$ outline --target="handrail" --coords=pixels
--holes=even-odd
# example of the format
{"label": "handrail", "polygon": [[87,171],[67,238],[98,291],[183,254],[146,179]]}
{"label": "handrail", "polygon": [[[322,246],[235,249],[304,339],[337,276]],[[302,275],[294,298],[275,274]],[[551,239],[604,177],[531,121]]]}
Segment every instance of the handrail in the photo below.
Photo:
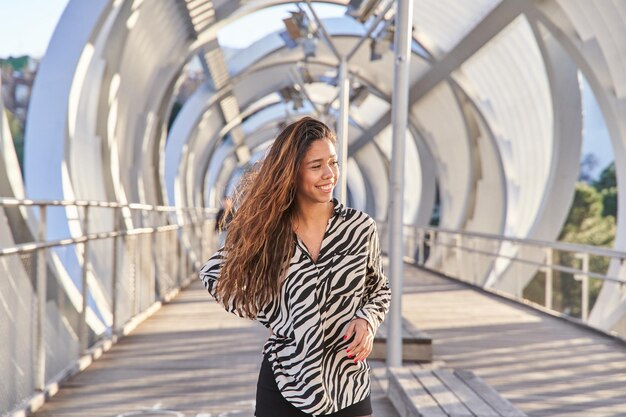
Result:
{"label": "handrail", "polygon": [[[405,225],[405,253],[418,265],[439,271],[461,281],[487,289],[485,281],[494,270],[497,261],[505,261],[501,273],[508,277],[496,291],[523,302],[534,304],[563,316],[569,317],[597,330],[606,331],[589,322],[592,298],[591,279],[613,283],[623,287],[626,283],[626,279],[621,276],[626,256],[626,251],[581,244],[517,238],[479,232],[454,230],[430,226],[420,227],[413,225]],[[573,298],[573,294],[559,292],[559,298],[554,298],[558,287],[553,288],[555,273],[562,273],[561,278],[578,280],[580,288],[580,300]],[[603,259],[602,271],[590,271],[591,256]],[[527,285],[535,278],[538,271],[544,275],[540,282],[535,282],[535,291],[530,295],[526,291]],[[567,252],[566,263],[554,256],[559,252]],[[386,230],[386,223],[380,220],[381,230]],[[437,257],[435,263],[428,261],[435,253]],[[505,243],[510,245],[510,251],[502,249]],[[612,264],[621,268],[605,270]],[[560,307],[555,307],[556,300],[561,300]],[[538,284],[543,287],[543,291],[537,292]],[[626,340],[626,334],[622,334],[618,336]],[[434,252],[441,247],[445,252]],[[608,271],[617,271],[609,276]],[[443,257],[447,253],[456,255]]]}
{"label": "handrail", "polygon": [[[626,258],[626,252],[609,249],[595,246],[571,243],[547,241],[532,239],[528,239],[516,238],[478,232],[460,231],[435,227],[423,227],[422,230],[448,233],[466,236],[484,238],[493,240],[513,242],[528,245],[547,247],[558,250],[573,252],[585,252],[592,255],[603,256],[625,260]],[[416,227],[414,226],[406,225],[409,227]]]}
{"label": "handrail", "polygon": [[461,249],[468,252],[472,252],[492,256],[497,256],[500,258],[508,259],[517,262],[540,267],[543,268],[548,267],[563,272],[575,274],[585,274],[590,277],[609,281],[624,284],[626,284],[626,281],[618,277],[613,277],[589,271],[584,271],[579,269],[568,267],[558,264],[550,264],[531,261],[514,256],[510,256],[498,253],[490,252],[467,247],[465,246],[448,244],[439,242],[438,245],[453,248]]}
{"label": "handrail", "polygon": [[[17,296],[35,299],[35,309],[31,312],[23,312],[29,316],[30,329],[13,328],[11,331],[18,335],[25,331],[34,333],[35,346],[27,364],[20,362],[20,366],[31,367],[30,376],[21,382],[25,388],[43,392],[51,381],[60,380],[73,371],[75,365],[67,362],[74,356],[61,351],[51,366],[47,367],[47,337],[51,337],[47,325],[49,318],[50,300],[48,280],[55,278],[50,273],[59,273],[59,285],[54,285],[52,291],[62,291],[76,310],[68,309],[55,313],[78,315],[73,319],[67,319],[65,325],[72,323],[77,338],[74,342],[79,356],[84,355],[95,342],[115,339],[121,326],[154,306],[165,294],[182,287],[191,279],[191,275],[214,248],[213,234],[216,209],[196,207],[178,207],[143,204],[79,200],[74,201],[60,200],[23,199],[0,197],[0,209],[9,208],[35,207],[35,212],[32,221],[31,241],[24,243],[4,242],[12,246],[0,248],[0,260],[27,254],[20,262],[3,262],[9,280],[21,278],[24,274],[30,278],[31,290],[21,289]],[[75,207],[79,214],[68,221],[80,221],[80,236],[71,236],[47,240],[48,214],[52,207]],[[59,254],[54,249],[75,245],[76,256],[72,278],[75,287],[65,287],[70,282],[63,278],[67,273],[56,269]],[[114,230],[94,231],[94,214],[107,223]],[[122,219],[136,214],[140,216],[138,223],[126,224]],[[94,307],[108,318],[100,323],[97,315],[91,312]],[[58,369],[59,365],[68,366],[58,375],[49,375],[52,369]],[[109,241],[111,246],[92,245],[96,241]],[[6,401],[23,401],[17,393]],[[127,279],[121,275],[121,270],[133,274]],[[147,235],[139,240],[125,237]],[[96,275],[95,258],[99,260]],[[111,209],[100,212],[97,208]],[[0,349],[3,354],[13,354]],[[49,257],[50,252],[58,258]],[[123,291],[124,299],[118,296]],[[90,337],[90,328],[95,332]]]}
{"label": "handrail", "polygon": [[54,240],[43,242],[36,242],[21,244],[6,248],[0,248],[0,256],[32,252],[40,249],[44,249],[53,247],[64,246],[81,243],[92,240],[99,240],[111,238],[152,233],[173,230],[177,230],[183,227],[183,225],[167,225],[165,226],[149,227],[137,228],[124,231],[104,232],[90,234],[72,238],[67,238]]}
{"label": "handrail", "polygon": [[216,213],[217,209],[207,208],[189,207],[167,206],[152,205],[139,203],[129,203],[107,202],[88,200],[78,200],[74,201],[66,200],[23,199],[0,197],[0,207],[13,206],[66,206],[115,208],[127,208],[139,210],[147,210],[173,212],[180,211],[201,211],[210,214]]}

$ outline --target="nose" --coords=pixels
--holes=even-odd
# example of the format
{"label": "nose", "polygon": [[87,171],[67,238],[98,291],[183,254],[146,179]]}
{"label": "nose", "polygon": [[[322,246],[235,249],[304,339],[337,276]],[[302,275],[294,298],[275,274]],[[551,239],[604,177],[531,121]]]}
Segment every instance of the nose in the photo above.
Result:
{"label": "nose", "polygon": [[332,178],[334,175],[332,168],[328,165],[325,165],[324,168],[323,174],[323,178]]}

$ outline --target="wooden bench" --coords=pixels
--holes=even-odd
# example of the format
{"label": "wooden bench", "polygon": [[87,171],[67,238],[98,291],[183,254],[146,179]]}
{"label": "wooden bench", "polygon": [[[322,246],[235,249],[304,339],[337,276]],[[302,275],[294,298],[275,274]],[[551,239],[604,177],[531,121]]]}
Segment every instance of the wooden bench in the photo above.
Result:
{"label": "wooden bench", "polygon": [[517,409],[480,378],[469,371],[444,368],[436,369],[425,369],[418,366],[406,366],[389,368],[388,377],[388,397],[401,417],[527,417],[524,413]]}
{"label": "wooden bench", "polygon": [[[432,339],[424,332],[417,329],[407,320],[403,318],[403,333],[402,350],[403,360],[409,361],[426,362],[432,361]],[[384,321],[379,328],[375,336],[372,351],[369,357],[371,359],[386,360],[386,349],[388,330],[388,321]]]}

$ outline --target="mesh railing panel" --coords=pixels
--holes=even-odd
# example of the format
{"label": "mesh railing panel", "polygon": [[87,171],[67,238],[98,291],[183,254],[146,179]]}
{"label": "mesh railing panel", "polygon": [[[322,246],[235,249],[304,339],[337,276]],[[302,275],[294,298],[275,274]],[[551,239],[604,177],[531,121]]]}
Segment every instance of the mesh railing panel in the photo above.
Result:
{"label": "mesh railing panel", "polygon": [[177,282],[175,257],[177,257],[176,233],[173,229],[155,234],[156,245],[155,249],[157,286],[159,295],[162,296],[176,286]]}
{"label": "mesh railing panel", "polygon": [[[61,211],[68,222],[68,227],[42,227],[48,230],[47,242],[53,245],[37,249],[11,248],[21,252],[0,255],[0,313],[2,317],[0,323],[0,414],[8,413],[20,406],[44,385],[57,380],[73,367],[83,353],[82,349],[90,347],[103,338],[117,331],[136,315],[147,309],[159,298],[178,286],[186,275],[196,274],[195,267],[212,249],[212,228],[208,229],[206,224],[189,224],[198,216],[186,216],[185,228],[149,232],[133,231],[123,236],[90,238],[86,243],[50,242],[50,239],[65,239],[70,231],[72,235],[106,233],[126,228],[153,227],[165,226],[171,218],[167,213],[155,210],[149,213],[141,213],[139,208],[111,209],[90,204],[88,209],[78,203],[71,207],[51,202],[37,203],[47,207],[47,225],[57,220]],[[86,273],[88,286],[86,334],[85,346],[81,347],[83,277]],[[40,316],[37,283],[39,278],[45,280],[45,296],[42,329],[37,325]],[[43,368],[39,355],[40,351],[45,362]],[[208,230],[209,240],[202,236]]]}
{"label": "mesh railing panel", "polygon": [[[70,296],[60,281],[58,272],[52,270],[48,267],[46,271],[47,281],[46,324],[44,330],[44,334],[46,350],[46,382],[53,380],[60,373],[72,365],[79,356],[79,344],[78,337],[80,317],[79,311],[82,306],[82,301],[74,296],[74,302],[70,301]],[[75,245],[69,245],[69,250]]]}
{"label": "mesh railing panel", "polygon": [[35,370],[34,355],[36,347],[35,330],[35,321],[37,314],[37,302],[36,289],[32,282],[34,278],[36,257],[32,252],[21,255],[9,255],[0,257],[0,273],[2,277],[0,281],[0,310],[2,317],[0,324],[0,369],[2,373],[0,380],[0,413],[4,414],[14,405],[29,397],[35,389]]}
{"label": "mesh railing panel", "polygon": [[89,242],[89,258],[93,275],[97,279],[98,287],[97,291],[100,293],[96,295],[104,297],[102,301],[110,305],[112,298],[112,278],[113,256],[113,239],[108,239],[94,240]]}
{"label": "mesh railing panel", "polygon": [[137,245],[136,242],[138,236],[127,236],[120,239],[118,263],[118,268],[119,272],[117,290],[117,306],[116,310],[117,324],[119,327],[126,322],[135,314],[136,308],[135,282],[137,273],[137,267],[135,263],[135,253]]}
{"label": "mesh railing panel", "polygon": [[154,263],[153,252],[153,237],[150,235],[140,235],[138,238],[138,247],[135,253],[138,254],[137,262],[139,266],[139,270],[138,279],[136,280],[139,310],[137,313],[146,309],[154,303],[155,299],[155,273],[156,269]]}

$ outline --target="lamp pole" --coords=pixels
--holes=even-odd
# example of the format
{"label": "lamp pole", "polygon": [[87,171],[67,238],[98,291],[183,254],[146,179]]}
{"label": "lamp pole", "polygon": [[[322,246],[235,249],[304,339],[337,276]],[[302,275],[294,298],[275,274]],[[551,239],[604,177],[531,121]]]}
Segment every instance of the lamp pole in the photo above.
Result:
{"label": "lamp pole", "polygon": [[394,75],[392,101],[392,141],[391,206],[388,233],[389,240],[390,268],[390,286],[395,295],[390,306],[390,329],[387,350],[387,367],[392,367],[402,366],[402,319],[401,304],[403,284],[403,215],[404,193],[404,160],[406,136],[408,121],[409,87],[410,53],[412,34],[411,19],[413,15],[413,0],[396,0],[396,18]]}
{"label": "lamp pole", "polygon": [[343,175],[340,175],[338,184],[336,190],[336,196],[339,201],[345,204],[347,200],[347,171],[348,149],[348,131],[349,97],[349,83],[347,67],[348,63],[345,56],[342,56],[338,70],[339,96],[340,105],[339,110],[339,116],[337,120],[338,161]]}

